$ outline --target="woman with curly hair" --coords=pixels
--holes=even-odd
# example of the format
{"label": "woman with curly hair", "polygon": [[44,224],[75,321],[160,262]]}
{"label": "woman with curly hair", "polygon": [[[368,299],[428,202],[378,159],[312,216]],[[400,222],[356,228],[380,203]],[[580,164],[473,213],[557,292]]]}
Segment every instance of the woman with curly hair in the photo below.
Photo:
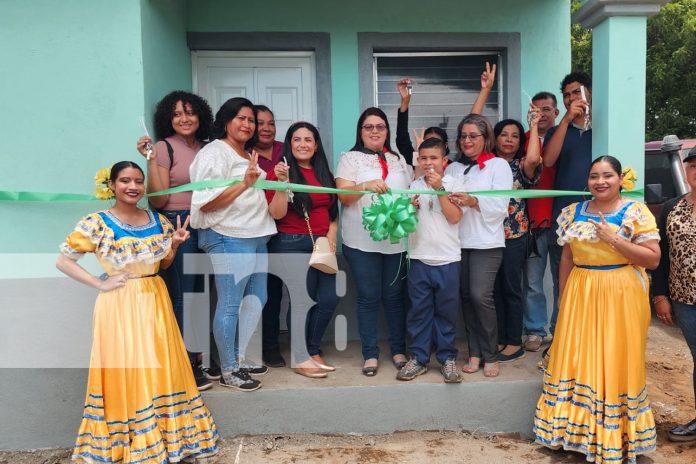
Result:
{"label": "woman with curly hair", "polygon": [[[212,112],[207,102],[197,95],[183,91],[173,91],[167,95],[157,104],[154,116],[155,135],[158,141],[152,148],[152,139],[148,136],[141,137],[137,143],[137,150],[148,159],[147,193],[151,193],[190,183],[189,168],[198,152],[209,139],[212,122]],[[194,291],[196,284],[196,276],[183,273],[184,254],[199,252],[197,231],[189,227],[190,239],[184,243],[182,248],[169,268],[160,272],[169,292],[178,326],[183,337],[183,295]],[[178,216],[183,224],[190,215],[192,191],[152,197],[149,199],[150,205],[166,217],[175,224]],[[198,360],[191,360],[197,385],[201,391],[213,387],[208,378],[219,378],[219,373],[209,370],[207,379]]]}

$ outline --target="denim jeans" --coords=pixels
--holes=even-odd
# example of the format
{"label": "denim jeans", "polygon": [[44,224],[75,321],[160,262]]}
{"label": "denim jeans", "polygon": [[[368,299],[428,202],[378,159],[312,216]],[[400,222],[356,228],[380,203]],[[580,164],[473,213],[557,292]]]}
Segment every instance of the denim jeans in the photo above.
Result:
{"label": "denim jeans", "polygon": [[343,253],[351,269],[353,278],[357,289],[357,308],[358,326],[362,347],[362,354],[364,359],[379,359],[378,334],[380,301],[383,307],[389,332],[389,345],[392,356],[405,353],[405,333],[404,286],[405,266],[403,253],[391,254],[384,254],[376,252],[366,252],[343,245]]}
{"label": "denim jeans", "polygon": [[[290,320],[289,327],[305,327],[304,337],[299,340],[295,340],[296,330],[292,331],[291,339],[293,358],[295,362],[303,362],[306,355],[302,356],[303,350],[297,343],[305,343],[307,351],[310,356],[321,355],[320,345],[324,334],[333,317],[334,312],[338,302],[338,297],[336,293],[336,275],[322,272],[305,264],[307,268],[305,283],[309,298],[315,303],[309,307],[291,301]],[[298,269],[284,269],[287,265],[295,266],[281,256],[273,256],[283,254],[305,254],[308,261],[313,249],[313,244],[310,236],[306,234],[293,234],[279,233],[269,241],[270,260],[274,260],[271,268],[278,269],[283,269],[283,272],[298,272]],[[282,284],[274,288],[273,293],[269,293],[269,300],[264,311],[269,307],[279,307],[282,294]],[[274,311],[270,316],[274,317],[277,325],[278,313]],[[267,325],[264,318],[264,330]],[[277,279],[284,276],[273,276]]]}
{"label": "denim jeans", "polygon": [[[224,372],[234,371],[239,368],[238,360],[245,357],[247,347],[259,322],[267,296],[266,282],[268,265],[267,244],[269,236],[250,238],[239,238],[224,236],[211,229],[199,229],[199,246],[210,256],[214,271],[218,299],[213,324],[214,337],[220,355],[221,367]],[[237,341],[237,328],[240,333]]]}
{"label": "denim jeans", "polygon": [[520,237],[506,240],[501,265],[496,277],[494,295],[497,317],[498,343],[502,345],[514,345],[521,346],[522,342],[523,318],[524,309],[522,295],[522,287],[523,265],[527,251],[527,237],[524,235]]}
{"label": "denim jeans", "polygon": [[[557,237],[550,227],[537,230],[536,243],[538,255],[526,258],[526,269],[524,289],[525,308],[524,317],[524,333],[528,335],[536,335],[542,337],[547,336],[546,327],[548,320],[547,303],[544,288],[544,278],[548,261],[550,243]],[[553,314],[557,314],[558,282],[556,279],[553,286]]]}
{"label": "denim jeans", "polygon": [[[163,279],[167,287],[170,298],[172,302],[173,310],[176,319],[182,336],[184,335],[184,293],[200,292],[204,291],[203,286],[204,280],[202,275],[183,274],[184,254],[200,253],[198,246],[198,230],[192,229],[189,225],[190,238],[179,246],[173,262],[168,269],[160,269],[159,274]],[[190,210],[173,210],[171,211],[159,211],[176,227],[178,214],[182,225],[190,214]]]}
{"label": "denim jeans", "polygon": [[[677,321],[677,323],[681,329],[692,356],[692,362],[696,362],[696,305],[685,304],[674,301],[672,303],[673,311]],[[693,381],[694,395],[696,399],[696,369],[692,365]]]}
{"label": "denim jeans", "polygon": [[556,242],[556,236],[554,232],[552,239],[549,244],[549,253],[552,279],[554,288],[554,306],[550,322],[550,330],[549,328],[550,336],[554,334],[558,313],[558,302],[561,296],[558,294],[559,272],[559,268],[563,247]]}

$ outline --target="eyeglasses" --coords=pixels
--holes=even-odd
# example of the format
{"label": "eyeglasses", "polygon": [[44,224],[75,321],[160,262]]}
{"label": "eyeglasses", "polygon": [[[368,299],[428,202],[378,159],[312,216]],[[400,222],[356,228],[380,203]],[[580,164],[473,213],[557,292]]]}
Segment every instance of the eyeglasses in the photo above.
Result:
{"label": "eyeglasses", "polygon": [[387,128],[385,124],[376,124],[378,125],[371,124],[367,124],[362,126],[362,129],[368,132],[372,132],[376,130],[378,132],[382,132],[386,130]]}
{"label": "eyeglasses", "polygon": [[460,140],[464,140],[464,141],[468,139],[474,142],[480,137],[483,137],[483,134],[466,134],[462,133],[461,135],[460,133]]}

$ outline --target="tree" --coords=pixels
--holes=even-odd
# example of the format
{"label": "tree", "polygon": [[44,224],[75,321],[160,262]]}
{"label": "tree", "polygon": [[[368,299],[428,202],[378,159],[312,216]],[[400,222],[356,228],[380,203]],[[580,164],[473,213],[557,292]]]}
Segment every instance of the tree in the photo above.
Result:
{"label": "tree", "polygon": [[[696,138],[696,0],[673,0],[662,8],[660,13],[647,21],[646,105],[646,140],[661,140],[666,134],[675,134],[681,138]],[[574,23],[571,30],[571,65],[573,70],[582,70],[591,74],[592,68],[592,31]],[[571,15],[581,6],[581,0],[571,0]]]}
{"label": "tree", "polygon": [[[583,71],[591,75],[592,73],[592,33],[591,29],[584,28],[581,24],[571,24],[571,69],[574,71]],[[582,4],[581,0],[572,0],[571,5],[571,14],[575,13]]]}
{"label": "tree", "polygon": [[681,138],[696,138],[696,0],[675,0],[664,6],[659,14],[648,20],[647,32],[646,115],[646,140],[660,140],[664,135],[675,134]]}

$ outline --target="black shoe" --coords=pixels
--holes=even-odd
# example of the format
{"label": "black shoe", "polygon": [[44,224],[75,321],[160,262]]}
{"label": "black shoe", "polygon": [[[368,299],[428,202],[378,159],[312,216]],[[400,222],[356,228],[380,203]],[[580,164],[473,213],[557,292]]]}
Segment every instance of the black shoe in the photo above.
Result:
{"label": "black shoe", "polygon": [[525,352],[524,348],[520,347],[520,349],[512,354],[506,355],[499,351],[496,357],[497,361],[503,363],[512,362],[519,359],[523,358],[525,356]]}
{"label": "black shoe", "polygon": [[213,384],[204,374],[198,364],[191,364],[194,377],[197,387],[199,391],[203,391],[212,388]]}
{"label": "black shoe", "polygon": [[671,441],[679,442],[683,442],[696,441],[696,419],[695,419],[688,423],[674,428],[669,432],[668,436]]}
{"label": "black shoe", "polygon": [[250,377],[249,373],[245,370],[240,369],[241,370],[226,373],[222,373],[220,381],[221,386],[235,389],[246,392],[257,390],[261,387],[261,382]]}
{"label": "black shoe", "polygon": [[221,377],[221,371],[220,367],[215,364],[211,362],[211,367],[206,367],[201,364],[199,365],[201,370],[207,379],[212,380],[219,380]]}
{"label": "black shoe", "polygon": [[272,351],[264,353],[263,358],[263,363],[267,366],[273,368],[279,368],[286,367],[286,363],[285,360],[282,356],[279,351]]}
{"label": "black shoe", "polygon": [[246,371],[254,375],[263,375],[267,373],[268,369],[266,366],[257,364],[254,362],[247,359],[239,360],[239,366],[240,370]]}

